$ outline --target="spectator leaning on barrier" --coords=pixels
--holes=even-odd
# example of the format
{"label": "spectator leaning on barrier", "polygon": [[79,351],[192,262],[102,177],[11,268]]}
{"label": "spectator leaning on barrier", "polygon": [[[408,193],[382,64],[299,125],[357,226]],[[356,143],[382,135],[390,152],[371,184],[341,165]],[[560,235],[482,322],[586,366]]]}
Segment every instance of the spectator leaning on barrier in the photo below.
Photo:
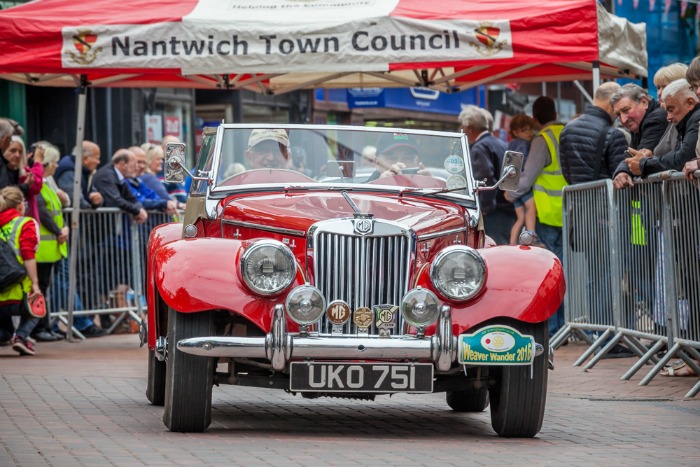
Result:
{"label": "spectator leaning on barrier", "polygon": [[617,83],[610,82],[600,85],[595,93],[592,105],[588,106],[582,115],[568,123],[562,131],[560,141],[560,153],[562,173],[564,177],[569,184],[583,183],[600,179],[611,178],[619,164],[625,158],[624,153],[627,148],[627,142],[622,132],[612,126],[615,119],[615,115],[610,102],[611,97],[620,87]]}
{"label": "spectator leaning on barrier", "polygon": [[164,156],[161,146],[146,143],[140,147],[146,152],[146,167],[139,177],[142,182],[150,189],[156,193],[161,199],[172,199],[167,190],[163,182],[158,178],[158,174],[163,170]]}
{"label": "spectator leaning on barrier", "polygon": [[[41,142],[44,148],[44,183],[37,199],[40,227],[40,242],[36,256],[39,285],[44,296],[48,296],[48,291],[51,281],[54,265],[68,256],[67,242],[69,237],[69,228],[65,225],[62,210],[62,202],[57,193],[47,182],[47,178],[51,177],[55,171],[59,160],[59,150],[45,142]],[[37,341],[53,341],[61,338],[51,330],[49,315],[38,321],[32,335]]]}
{"label": "spectator leaning on barrier", "polygon": [[[699,57],[694,58],[686,72],[686,78],[691,87],[698,97],[700,97],[700,55]],[[695,158],[691,160],[684,165],[683,171],[687,178],[694,181],[694,172],[700,170],[700,139],[695,147]]]}
{"label": "spectator leaning on barrier", "polygon": [[664,154],[653,154],[648,151],[637,151],[633,149],[628,150],[634,157],[628,158],[620,165],[614,181],[616,188],[624,188],[632,185],[631,175],[646,177],[651,174],[669,170],[681,171],[686,163],[694,157],[698,138],[698,127],[700,123],[700,106],[698,97],[692,90],[687,80],[681,79],[673,82],[664,89],[662,96],[665,103],[668,120],[674,123],[678,132],[678,138],[674,150]]}
{"label": "spectator leaning on barrier", "polygon": [[[505,142],[494,137],[488,130],[488,119],[485,110],[473,105],[465,105],[458,118],[463,131],[467,137],[470,147],[470,154],[474,178],[478,180],[485,180],[487,185],[493,185],[500,177],[500,171],[507,146]],[[504,199],[501,190],[479,192],[479,198],[484,221],[485,232],[499,245],[508,244],[510,240],[510,231],[516,219],[514,207]]]}
{"label": "spectator leaning on barrier", "polygon": [[[563,262],[563,240],[562,227],[563,223],[562,208],[562,192],[567,183],[561,173],[559,142],[564,125],[556,121],[557,117],[554,100],[546,96],[540,96],[533,104],[533,117],[543,127],[531,144],[530,150],[517,191],[510,193],[506,193],[506,198],[510,200],[517,199],[532,188],[536,207],[538,220],[536,230],[539,240]],[[563,303],[558,310],[549,320],[549,331],[551,336],[565,324]]]}
{"label": "spectator leaning on barrier", "polygon": [[140,147],[136,146],[128,148],[134,155],[136,159],[136,170],[133,177],[126,177],[129,187],[136,198],[146,210],[158,210],[166,213],[172,215],[177,213],[177,202],[168,198],[163,198],[144,184],[140,178],[144,173],[146,168],[146,154]]}
{"label": "spectator leaning on barrier", "polygon": [[[101,206],[103,201],[101,194],[93,190],[91,179],[100,162],[100,147],[92,141],[84,140],[82,144],[82,149],[81,153],[82,161],[81,194],[80,205],[81,209],[95,208]],[[66,193],[67,193],[71,200],[71,204],[75,206],[73,198],[73,188],[75,173],[75,156],[78,152],[78,148],[74,148],[73,155],[65,156],[60,160],[54,176],[59,188]]]}
{"label": "spectator leaning on barrier", "polygon": [[621,123],[631,134],[630,147],[636,150],[647,149],[651,151],[657,146],[667,127],[666,111],[642,88],[635,84],[630,83],[623,86],[612,95],[610,102]]}
{"label": "spectator leaning on barrier", "polygon": [[[659,69],[654,76],[653,82],[657,89],[657,94],[661,107],[665,109],[664,101],[661,98],[664,88],[677,79],[685,78],[688,66],[681,63],[676,63]],[[665,154],[674,149],[678,134],[676,126],[673,122],[668,122],[667,127],[658,144],[653,150],[653,154]]]}
{"label": "spectator leaning on barrier", "polygon": [[[0,343],[11,343],[13,349],[21,355],[35,355],[35,350],[33,344],[28,338],[36,323],[28,314],[23,304],[28,296],[41,293],[37,274],[37,266],[35,256],[39,241],[38,225],[34,219],[24,216],[25,212],[24,197],[20,189],[14,186],[0,188],[0,241],[6,241],[14,248],[18,261],[26,268],[26,275],[21,280],[11,287],[3,289],[0,293]],[[11,318],[16,315],[21,316],[19,327],[15,330]]]}
{"label": "spectator leaning on barrier", "polygon": [[134,176],[136,172],[136,158],[134,154],[126,149],[118,149],[112,157],[111,163],[104,166],[97,171],[93,179],[93,184],[96,190],[103,195],[105,207],[116,207],[133,215],[136,223],[144,223],[148,216],[142,205],[139,203],[129,187],[126,179]]}

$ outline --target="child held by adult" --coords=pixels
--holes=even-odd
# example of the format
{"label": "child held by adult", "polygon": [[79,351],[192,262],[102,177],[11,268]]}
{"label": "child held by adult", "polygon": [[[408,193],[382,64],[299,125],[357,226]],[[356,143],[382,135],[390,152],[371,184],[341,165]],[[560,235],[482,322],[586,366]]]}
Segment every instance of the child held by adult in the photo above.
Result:
{"label": "child held by adult", "polygon": [[[512,139],[508,146],[508,150],[519,152],[524,154],[523,167],[530,148],[530,143],[536,134],[538,125],[534,119],[524,114],[520,114],[513,117],[510,123],[510,135]],[[517,244],[520,235],[524,226],[534,237],[537,217],[536,209],[532,191],[530,191],[519,198],[513,201],[516,214],[516,220],[511,230],[510,237],[510,244]]]}

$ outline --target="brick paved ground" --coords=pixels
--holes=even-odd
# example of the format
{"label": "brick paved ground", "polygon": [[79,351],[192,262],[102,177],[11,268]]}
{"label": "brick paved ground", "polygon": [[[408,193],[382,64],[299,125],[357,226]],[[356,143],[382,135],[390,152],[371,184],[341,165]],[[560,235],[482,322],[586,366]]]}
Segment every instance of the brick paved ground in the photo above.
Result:
{"label": "brick paved ground", "polygon": [[647,369],[640,371],[630,382],[618,379],[635,360],[631,359],[604,360],[588,372],[570,366],[585,349],[575,343],[556,351],[557,369],[551,372],[547,410],[543,430],[535,440],[499,439],[491,429],[488,411],[480,414],[455,414],[448,409],[442,394],[384,397],[372,402],[327,399],[307,400],[278,391],[226,386],[214,389],[213,424],[205,434],[170,434],[161,423],[162,408],[150,406],[145,398],[146,349],[138,347],[136,335],[121,335],[89,340],[81,343],[60,342],[40,345],[36,357],[18,357],[10,348],[0,348],[0,465],[119,465],[263,465],[288,466],[358,465],[667,465],[700,465],[700,397],[683,399],[698,378],[656,378],[646,387],[637,386]]}

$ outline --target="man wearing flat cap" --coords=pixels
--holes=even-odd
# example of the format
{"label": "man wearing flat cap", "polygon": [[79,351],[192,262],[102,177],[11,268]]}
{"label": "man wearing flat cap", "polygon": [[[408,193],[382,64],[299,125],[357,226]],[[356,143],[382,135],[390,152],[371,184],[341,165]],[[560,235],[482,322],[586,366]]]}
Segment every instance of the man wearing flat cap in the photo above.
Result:
{"label": "man wearing flat cap", "polygon": [[289,152],[289,139],[286,131],[282,129],[256,129],[251,132],[245,156],[249,163],[251,169],[287,169],[291,168],[291,160]]}

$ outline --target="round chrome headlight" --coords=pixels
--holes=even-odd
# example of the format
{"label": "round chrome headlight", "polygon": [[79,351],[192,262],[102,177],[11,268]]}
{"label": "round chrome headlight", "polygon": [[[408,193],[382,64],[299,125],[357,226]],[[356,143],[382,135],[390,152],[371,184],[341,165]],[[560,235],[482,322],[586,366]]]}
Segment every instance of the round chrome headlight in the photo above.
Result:
{"label": "round chrome headlight", "polygon": [[258,240],[243,253],[241,264],[242,277],[247,285],[255,292],[262,295],[273,295],[285,289],[293,282],[296,275],[296,262],[290,249],[280,242],[272,240]]}
{"label": "round chrome headlight", "polygon": [[480,254],[475,250],[466,246],[452,246],[444,249],[436,256],[431,265],[430,272],[431,281],[438,292],[449,299],[458,300],[466,300],[472,298],[482,289],[486,279],[486,265]]}
{"label": "round chrome headlight", "polygon": [[419,287],[408,292],[404,297],[401,304],[401,312],[406,322],[416,327],[423,327],[433,323],[438,319],[439,313],[439,302],[437,296],[429,290],[425,289]]}
{"label": "round chrome headlight", "polygon": [[294,322],[301,325],[308,325],[314,323],[320,319],[326,308],[325,299],[320,290],[315,287],[308,285],[303,285],[293,289],[288,296],[286,302],[287,313]]}

